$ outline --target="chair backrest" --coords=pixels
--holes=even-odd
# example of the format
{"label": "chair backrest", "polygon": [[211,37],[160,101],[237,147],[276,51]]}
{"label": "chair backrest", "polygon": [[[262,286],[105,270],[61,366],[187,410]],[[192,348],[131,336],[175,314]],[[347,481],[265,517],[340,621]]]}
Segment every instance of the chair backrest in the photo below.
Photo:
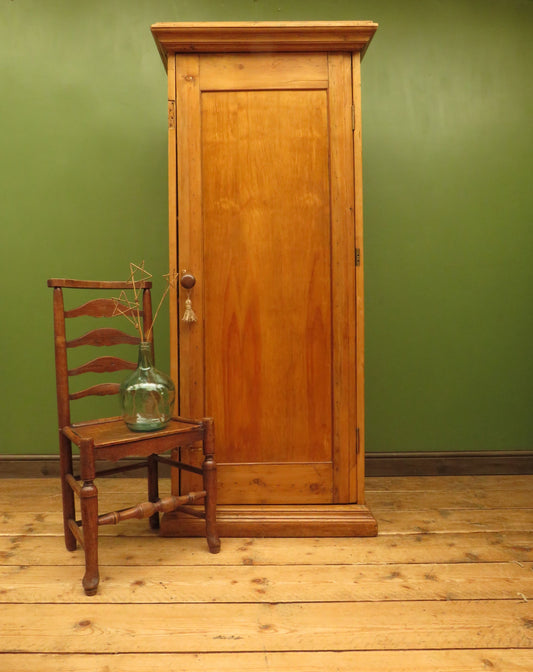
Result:
{"label": "chair backrest", "polygon": [[[49,279],[46,284],[53,289],[55,357],[58,416],[59,428],[70,424],[70,402],[92,395],[101,396],[119,393],[120,383],[112,382],[100,383],[74,393],[70,393],[69,378],[86,373],[107,373],[137,368],[137,363],[114,356],[100,356],[74,368],[69,368],[68,357],[69,350],[81,346],[113,346],[123,344],[139,344],[141,340],[140,335],[131,335],[117,328],[104,327],[91,330],[80,336],[67,341],[67,321],[77,317],[108,318],[120,315],[132,316],[134,309],[120,298],[120,293],[133,289],[132,282],[96,281],[87,281],[68,279]],[[152,283],[149,281],[135,282],[135,288],[139,298],[139,309],[135,311],[142,324],[143,334],[151,334],[152,320],[151,289]],[[91,299],[76,307],[65,310],[64,290],[104,290],[108,297],[102,297],[103,291],[99,291],[99,297]],[[118,296],[109,296],[109,290],[113,290]],[[116,324],[121,325],[119,316]]]}

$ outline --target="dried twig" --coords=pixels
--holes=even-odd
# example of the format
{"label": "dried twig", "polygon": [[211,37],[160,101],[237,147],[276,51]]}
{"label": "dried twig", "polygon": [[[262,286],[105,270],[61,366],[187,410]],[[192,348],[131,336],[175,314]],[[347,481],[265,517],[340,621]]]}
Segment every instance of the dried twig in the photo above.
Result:
{"label": "dried twig", "polygon": [[164,291],[156,310],[150,326],[146,333],[144,333],[143,326],[143,322],[141,318],[141,294],[139,290],[139,286],[141,282],[151,279],[153,276],[144,268],[144,261],[139,265],[130,262],[130,274],[128,282],[131,284],[131,289],[133,297],[129,298],[126,290],[122,290],[119,297],[113,297],[115,306],[113,315],[120,315],[126,318],[135,328],[139,333],[141,341],[150,341],[152,337],[153,327],[163,303],[171,287],[175,288],[178,275],[175,271],[169,273],[163,276],[167,282],[167,286]]}

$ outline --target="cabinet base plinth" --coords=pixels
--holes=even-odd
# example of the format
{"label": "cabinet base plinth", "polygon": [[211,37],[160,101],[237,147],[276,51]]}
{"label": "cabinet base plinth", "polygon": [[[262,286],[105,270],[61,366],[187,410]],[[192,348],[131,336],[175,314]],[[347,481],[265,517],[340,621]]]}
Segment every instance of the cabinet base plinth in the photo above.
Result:
{"label": "cabinet base plinth", "polygon": [[[351,504],[347,505],[244,505],[222,505],[217,508],[217,522],[219,537],[368,537],[377,535],[377,522],[366,505]],[[161,521],[160,535],[170,537],[196,537],[205,535],[205,524],[203,520],[178,512],[164,514]]]}

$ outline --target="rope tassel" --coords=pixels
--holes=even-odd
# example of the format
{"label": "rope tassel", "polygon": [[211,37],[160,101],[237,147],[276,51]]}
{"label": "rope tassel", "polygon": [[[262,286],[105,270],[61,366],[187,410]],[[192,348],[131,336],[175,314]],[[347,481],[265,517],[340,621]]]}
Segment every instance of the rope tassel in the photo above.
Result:
{"label": "rope tassel", "polygon": [[192,302],[189,295],[185,302],[185,310],[182,319],[182,321],[190,323],[197,322],[197,317],[192,307]]}

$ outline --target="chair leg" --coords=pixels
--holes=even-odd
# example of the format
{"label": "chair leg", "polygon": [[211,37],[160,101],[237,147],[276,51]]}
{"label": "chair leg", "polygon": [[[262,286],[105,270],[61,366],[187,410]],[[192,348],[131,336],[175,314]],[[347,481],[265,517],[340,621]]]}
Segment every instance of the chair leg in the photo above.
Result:
{"label": "chair leg", "polygon": [[63,516],[65,545],[68,551],[75,551],[77,547],[77,541],[69,526],[69,520],[75,520],[75,500],[74,493],[70,485],[66,480],[66,474],[73,474],[72,453],[72,449],[70,441],[60,432],[60,472],[62,495]]}
{"label": "chair leg", "polygon": [[83,534],[85,557],[85,574],[82,581],[83,588],[88,596],[96,595],[99,582],[98,557],[98,492],[96,486],[92,480],[85,480],[80,492],[80,498]]}
{"label": "chair leg", "polygon": [[204,453],[204,461],[202,465],[204,489],[206,492],[205,504],[206,526],[206,534],[208,546],[211,553],[216,553],[220,552],[221,544],[217,531],[216,522],[216,489],[217,485],[216,476],[216,463],[214,457],[214,421],[210,418],[204,420],[205,432],[203,445]]}
{"label": "chair leg", "polygon": [[[158,466],[156,455],[151,455],[148,459],[148,498],[150,502],[154,503],[158,501],[159,497]],[[155,512],[149,519],[150,529],[159,529],[160,525],[159,517],[159,513]]]}

